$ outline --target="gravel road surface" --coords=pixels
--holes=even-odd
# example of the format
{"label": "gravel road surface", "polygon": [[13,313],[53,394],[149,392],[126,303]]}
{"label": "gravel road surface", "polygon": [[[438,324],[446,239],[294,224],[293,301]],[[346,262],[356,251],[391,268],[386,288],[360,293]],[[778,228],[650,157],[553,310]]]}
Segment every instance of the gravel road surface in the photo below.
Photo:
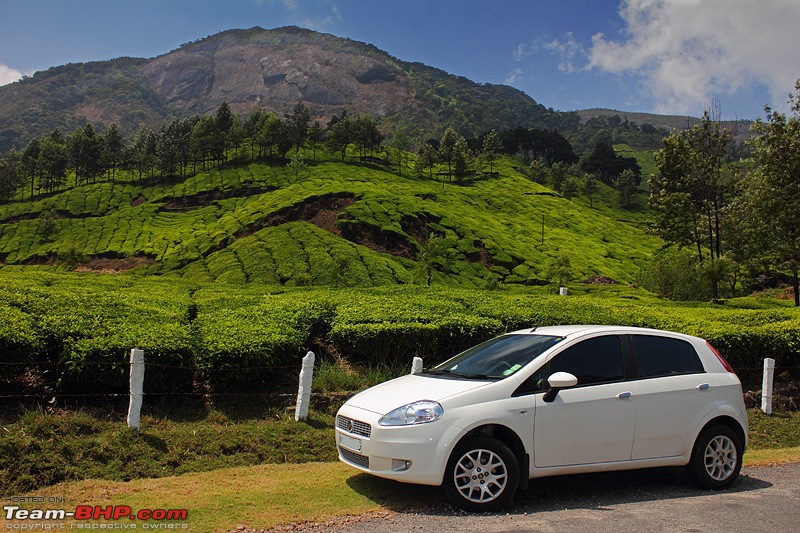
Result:
{"label": "gravel road surface", "polygon": [[430,507],[376,514],[365,517],[350,517],[324,523],[284,526],[272,531],[317,531],[347,533],[385,533],[427,531],[440,533],[474,531],[504,533],[541,532],[614,533],[632,531],[663,532],[747,532],[794,533],[800,530],[800,463],[773,466],[744,468],[737,482],[727,491],[713,492],[699,490],[692,485],[683,469],[670,469],[568,476],[533,480],[528,490],[517,495],[513,504],[504,513],[486,514],[467,514],[451,506],[437,490],[410,486],[408,490],[432,490]]}

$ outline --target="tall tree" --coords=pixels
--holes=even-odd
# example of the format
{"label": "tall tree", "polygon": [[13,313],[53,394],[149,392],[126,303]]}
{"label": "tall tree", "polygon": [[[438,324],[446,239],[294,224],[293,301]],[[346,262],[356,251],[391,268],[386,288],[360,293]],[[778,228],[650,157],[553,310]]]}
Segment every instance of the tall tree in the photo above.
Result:
{"label": "tall tree", "polygon": [[762,225],[768,227],[770,238],[762,243],[765,253],[773,258],[774,262],[788,269],[792,274],[795,306],[800,306],[800,285],[797,272],[800,267],[800,79],[795,86],[795,92],[789,99],[792,114],[789,118],[766,107],[767,119],[765,123],[758,118],[752,127],[754,135],[751,146],[757,167],[750,191],[753,198],[753,206],[762,220]]}
{"label": "tall tree", "polygon": [[[243,123],[244,132],[250,144],[250,159],[256,159],[255,150],[259,145],[258,142],[258,134],[267,113],[261,108],[253,107],[251,111],[247,116]],[[259,157],[264,155],[259,149]]]}
{"label": "tall tree", "polygon": [[156,151],[158,166],[162,176],[168,176],[178,172],[181,178],[185,178],[188,165],[191,160],[191,139],[192,125],[190,120],[175,119],[162,128],[158,136]]}
{"label": "tall tree", "polygon": [[472,157],[472,153],[464,137],[459,136],[453,148],[453,172],[458,183],[462,182],[470,172]]}
{"label": "tall tree", "polygon": [[448,126],[443,135],[439,143],[438,154],[439,161],[447,164],[448,174],[448,179],[452,179],[452,166],[456,141],[458,140],[458,136],[452,126]]}
{"label": "tall tree", "polygon": [[287,132],[290,140],[295,150],[295,155],[299,154],[299,149],[304,145],[308,138],[309,128],[311,119],[309,109],[300,101],[293,109],[292,114],[286,114],[286,118]]}
{"label": "tall tree", "polygon": [[334,116],[329,124],[329,132],[326,144],[328,151],[335,153],[340,153],[342,162],[345,160],[347,148],[353,141],[353,132],[354,128],[352,119],[344,111],[341,117]]}
{"label": "tall tree", "polygon": [[583,183],[581,193],[589,199],[590,203],[590,207],[593,207],[593,196],[599,192],[599,186],[597,180],[593,174],[588,174],[585,179]]}
{"label": "tall tree", "polygon": [[620,175],[615,178],[613,183],[619,194],[619,199],[621,207],[628,207],[631,205],[633,196],[637,188],[637,181],[633,171],[629,169],[625,169]]}
{"label": "tall tree", "polygon": [[20,153],[13,149],[4,156],[0,156],[0,201],[8,201],[24,183],[24,171],[22,163],[22,158]]}
{"label": "tall tree", "polygon": [[312,150],[312,156],[315,161],[316,159],[316,155],[317,147],[323,143],[325,139],[325,133],[320,124],[319,121],[314,121],[308,131],[308,141],[311,146]]}
{"label": "tall tree", "polygon": [[404,124],[396,127],[391,143],[391,148],[393,149],[397,163],[398,174],[402,175],[402,170],[405,165],[409,147],[408,127]]}
{"label": "tall tree", "polygon": [[30,182],[30,197],[33,198],[36,178],[39,174],[38,167],[38,163],[40,151],[40,141],[38,138],[34,138],[27,144],[22,153],[22,163],[26,177]]}
{"label": "tall tree", "polygon": [[39,189],[49,192],[56,190],[66,183],[68,160],[68,154],[67,143],[60,131],[56,129],[50,135],[43,138],[40,144],[39,157],[37,165],[40,172]]}
{"label": "tall tree", "polygon": [[102,137],[101,148],[102,146],[102,158],[104,168],[109,175],[112,182],[114,181],[116,171],[120,164],[124,147],[122,136],[116,123],[112,123]]}
{"label": "tall tree", "polygon": [[206,165],[208,161],[222,161],[224,157],[225,146],[223,137],[219,135],[217,121],[213,118],[209,116],[202,116],[193,124],[190,136],[190,149],[193,156],[192,159],[195,165],[199,162],[202,164],[202,169],[206,171]]}
{"label": "tall tree", "polygon": [[234,127],[238,125],[239,117],[232,112],[228,103],[224,100],[218,108],[214,118],[217,132],[219,136],[222,149],[220,163],[224,163],[228,158],[228,149],[232,146],[235,137],[232,134]]}
{"label": "tall tree", "polygon": [[630,170],[634,173],[637,187],[641,179],[641,168],[634,158],[628,158],[618,155],[610,144],[601,141],[596,143],[593,151],[586,156],[581,163],[581,167],[585,172],[595,174],[600,180],[609,185],[613,184],[614,179],[626,170]]}
{"label": "tall tree", "polygon": [[155,162],[157,141],[155,133],[146,125],[142,125],[139,129],[134,139],[127,148],[128,153],[127,158],[133,167],[138,173],[138,178],[141,180],[144,175],[152,172]]}
{"label": "tall tree", "polygon": [[383,140],[383,136],[380,132],[377,126],[377,122],[375,118],[369,115],[363,115],[356,118],[353,125],[353,141],[360,152],[362,160],[366,160],[369,153],[380,147]]}
{"label": "tall tree", "polygon": [[83,183],[95,182],[97,176],[102,172],[101,161],[102,147],[100,138],[96,134],[94,128],[91,123],[87,123],[84,127],[78,126],[73,132],[69,139],[68,146],[68,150],[70,163],[75,172],[75,185],[77,186]]}
{"label": "tall tree", "polygon": [[493,174],[493,163],[497,157],[498,153],[502,150],[502,144],[499,136],[496,130],[491,130],[484,139],[482,149],[484,159],[490,163],[490,174]]}
{"label": "tall tree", "polygon": [[415,169],[418,175],[423,176],[427,170],[429,174],[429,178],[433,180],[432,172],[437,160],[437,155],[436,150],[430,143],[425,143],[418,154],[415,164]]}
{"label": "tall tree", "polygon": [[725,158],[732,136],[722,125],[718,113],[706,111],[700,123],[685,132],[675,131],[663,140],[664,146],[655,156],[659,174],[650,180],[650,205],[656,220],[656,228],[665,240],[683,245],[692,240],[696,246],[699,262],[704,263],[703,245],[707,247],[709,265],[707,270],[711,275],[712,298],[718,299],[718,280],[714,273],[719,272],[715,265],[722,257],[721,213],[729,198],[730,181],[726,179]]}

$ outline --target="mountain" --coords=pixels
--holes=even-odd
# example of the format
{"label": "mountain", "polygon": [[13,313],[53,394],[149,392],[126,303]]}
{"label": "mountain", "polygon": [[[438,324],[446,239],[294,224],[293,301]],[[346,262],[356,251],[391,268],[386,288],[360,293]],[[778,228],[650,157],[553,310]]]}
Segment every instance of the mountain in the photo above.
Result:
{"label": "mountain", "polygon": [[426,65],[402,61],[368,44],[296,27],[267,30],[257,27],[246,30],[229,30],[185,45],[153,59],[125,57],[106,61],[63,65],[39,72],[16,83],[0,87],[0,152],[23,148],[31,138],[49,133],[56,127],[67,133],[88,121],[97,126],[115,122],[129,137],[144,123],[156,130],[169,119],[214,111],[225,100],[236,113],[248,113],[255,105],[283,116],[300,100],[323,125],[335,114],[347,109],[348,113],[376,115],[387,130],[403,122],[412,138],[419,140],[440,135],[446,125],[451,125],[468,138],[492,129],[506,129],[519,126],[569,129],[579,123],[575,113],[561,113],[548,109],[517,89],[505,85],[479,84]]}
{"label": "mountain", "polygon": [[[664,132],[687,129],[700,123],[701,119],[686,115],[661,115],[649,113],[633,112],[599,108],[575,111],[583,125],[594,119],[605,119],[607,124],[609,118],[619,119],[623,123],[627,122],[631,124],[648,125]],[[737,141],[743,141],[747,139],[748,131],[753,120],[737,119],[735,120],[723,120],[722,125],[732,133]]]}

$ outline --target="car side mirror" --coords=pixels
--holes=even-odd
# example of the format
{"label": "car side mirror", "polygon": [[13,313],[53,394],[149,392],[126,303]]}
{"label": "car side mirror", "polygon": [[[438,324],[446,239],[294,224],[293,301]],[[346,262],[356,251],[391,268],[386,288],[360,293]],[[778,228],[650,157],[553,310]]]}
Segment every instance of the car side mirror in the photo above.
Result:
{"label": "car side mirror", "polygon": [[570,388],[575,386],[578,382],[577,377],[567,372],[556,372],[547,379],[548,384],[550,388],[547,390],[543,397],[543,402],[550,403],[554,401],[560,389]]}

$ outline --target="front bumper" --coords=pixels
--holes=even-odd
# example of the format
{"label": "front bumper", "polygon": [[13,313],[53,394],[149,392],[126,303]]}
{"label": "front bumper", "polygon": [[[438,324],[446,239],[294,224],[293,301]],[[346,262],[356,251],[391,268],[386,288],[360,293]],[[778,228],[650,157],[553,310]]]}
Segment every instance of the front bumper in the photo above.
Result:
{"label": "front bumper", "polygon": [[456,442],[460,430],[441,419],[433,422],[409,426],[397,426],[389,427],[377,425],[381,415],[361,408],[345,405],[337,413],[336,442],[340,460],[353,467],[376,476],[403,482],[430,485],[441,485],[444,471],[451,447],[450,443]]}

